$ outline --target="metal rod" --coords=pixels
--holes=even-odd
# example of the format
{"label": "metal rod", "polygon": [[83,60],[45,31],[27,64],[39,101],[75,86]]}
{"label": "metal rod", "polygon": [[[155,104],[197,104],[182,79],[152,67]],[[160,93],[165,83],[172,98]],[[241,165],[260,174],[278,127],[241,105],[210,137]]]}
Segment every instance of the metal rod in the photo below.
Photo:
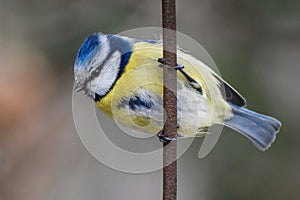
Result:
{"label": "metal rod", "polygon": [[[162,16],[163,36],[163,40],[164,76],[164,86],[163,101],[165,112],[164,117],[165,121],[164,128],[164,136],[171,138],[177,138],[177,73],[175,68],[177,64],[177,56],[176,52],[177,48],[176,35],[176,4],[175,0],[162,0]],[[177,200],[177,164],[176,160],[177,154],[177,144],[176,139],[167,144],[164,144],[163,155],[163,162],[164,166],[163,171],[163,200]]]}

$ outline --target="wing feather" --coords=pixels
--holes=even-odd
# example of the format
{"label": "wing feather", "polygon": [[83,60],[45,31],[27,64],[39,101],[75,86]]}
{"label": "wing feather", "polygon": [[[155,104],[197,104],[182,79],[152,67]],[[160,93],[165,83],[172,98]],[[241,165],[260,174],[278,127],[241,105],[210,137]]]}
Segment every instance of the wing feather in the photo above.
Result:
{"label": "wing feather", "polygon": [[221,84],[221,89],[224,96],[225,94],[225,97],[226,101],[230,102],[236,105],[241,107],[245,107],[247,105],[246,100],[242,95],[238,92],[230,85],[225,81],[215,74],[213,75],[218,79]]}

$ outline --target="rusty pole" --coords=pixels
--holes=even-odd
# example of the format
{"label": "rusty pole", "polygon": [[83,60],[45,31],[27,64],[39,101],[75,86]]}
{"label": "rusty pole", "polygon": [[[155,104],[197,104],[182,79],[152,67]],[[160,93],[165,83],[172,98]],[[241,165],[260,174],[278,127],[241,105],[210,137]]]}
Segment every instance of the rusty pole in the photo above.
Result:
{"label": "rusty pole", "polygon": [[[177,102],[176,98],[177,94],[177,73],[175,67],[177,63],[177,56],[176,52],[177,48],[176,35],[176,4],[175,0],[162,0],[162,15],[163,37],[163,47],[164,69],[163,76],[164,74],[164,86],[163,101],[165,112],[164,118],[165,120],[164,129],[164,133],[166,137],[173,138],[177,138]],[[176,140],[164,145],[163,154],[163,162],[164,166],[163,171],[163,200],[177,200],[177,164],[176,160],[177,154],[177,144]]]}

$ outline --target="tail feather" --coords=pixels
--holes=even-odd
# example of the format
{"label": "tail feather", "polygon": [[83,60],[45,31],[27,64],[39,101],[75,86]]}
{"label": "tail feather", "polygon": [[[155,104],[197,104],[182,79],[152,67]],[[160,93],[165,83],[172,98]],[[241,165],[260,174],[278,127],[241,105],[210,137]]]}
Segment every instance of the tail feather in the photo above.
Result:
{"label": "tail feather", "polygon": [[257,148],[263,151],[269,148],[272,143],[273,143],[280,128],[281,124],[277,119],[261,114],[254,112],[242,107],[237,106],[233,104],[230,104],[234,115],[231,119],[227,120],[224,124],[230,128],[237,131],[245,136],[252,141]]}

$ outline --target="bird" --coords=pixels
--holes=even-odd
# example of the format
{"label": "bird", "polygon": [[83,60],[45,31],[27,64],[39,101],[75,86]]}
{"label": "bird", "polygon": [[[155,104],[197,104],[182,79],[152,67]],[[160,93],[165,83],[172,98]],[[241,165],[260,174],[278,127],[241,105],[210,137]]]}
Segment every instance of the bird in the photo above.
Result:
{"label": "bird", "polygon": [[[161,142],[170,142],[173,138],[166,137],[163,133],[164,116],[163,99],[163,45],[161,40],[141,40],[120,35],[106,34],[99,32],[90,35],[84,40],[78,51],[74,65],[74,92],[83,91],[84,94],[92,99],[100,110],[106,115],[130,130],[158,136]],[[177,138],[199,137],[208,134],[207,129],[215,124],[220,124],[230,128],[243,135],[247,138],[261,151],[267,150],[274,141],[282,123],[275,118],[252,111],[246,108],[246,99],[208,66],[185,50],[178,47],[177,52],[177,66],[174,66],[177,71]]]}

